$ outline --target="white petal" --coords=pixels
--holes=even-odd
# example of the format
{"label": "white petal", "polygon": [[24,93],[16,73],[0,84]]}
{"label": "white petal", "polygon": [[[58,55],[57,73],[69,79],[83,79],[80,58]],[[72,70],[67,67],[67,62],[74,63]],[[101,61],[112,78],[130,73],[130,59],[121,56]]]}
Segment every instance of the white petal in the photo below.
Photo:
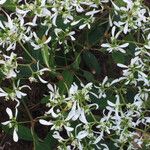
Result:
{"label": "white petal", "polygon": [[128,31],[128,23],[126,23],[124,27],[124,33],[126,34]]}
{"label": "white petal", "polygon": [[76,108],[76,102],[74,102],[74,103],[71,110],[68,115],[66,119],[64,120],[68,121],[69,120],[75,115],[76,111],[75,112]]}
{"label": "white petal", "polygon": [[30,11],[28,10],[24,10],[16,8],[16,12],[20,14],[24,15],[28,12]]}
{"label": "white petal", "polygon": [[30,43],[34,48],[34,50],[37,50],[41,48],[41,46],[40,45],[36,45],[34,42],[30,42]]}
{"label": "white petal", "polygon": [[110,47],[111,47],[109,43],[105,43],[100,46],[102,47],[107,47],[105,48]]}
{"label": "white petal", "polygon": [[43,83],[45,84],[49,81],[46,81],[43,79],[38,75],[39,80]]}
{"label": "white petal", "polygon": [[71,24],[71,26],[77,25],[80,21],[80,20],[76,21],[73,21]]}
{"label": "white petal", "polygon": [[117,66],[123,68],[128,68],[126,65],[118,63]]}
{"label": "white petal", "polygon": [[16,90],[16,94],[19,99],[21,99],[22,96],[26,96],[27,94],[20,91]]}
{"label": "white petal", "polygon": [[103,81],[102,83],[103,85],[108,81],[108,77],[106,76]]}
{"label": "white petal", "polygon": [[5,14],[7,15],[8,22],[8,26],[11,30],[13,27],[13,22],[10,17],[6,12]]}
{"label": "white petal", "polygon": [[121,45],[118,47],[124,48],[128,46],[129,44],[130,43],[126,43]]}
{"label": "white petal", "polygon": [[50,69],[46,68],[42,68],[44,69],[39,70],[40,74],[43,74],[44,71],[50,71]]}
{"label": "white petal", "polygon": [[108,105],[114,107],[116,105],[108,100],[107,101]]}
{"label": "white petal", "polygon": [[145,45],[143,46],[147,49],[150,49],[150,45]]}
{"label": "white petal", "polygon": [[73,95],[77,92],[78,88],[78,87],[75,83],[73,84],[72,84],[69,90],[69,94],[72,95]]}
{"label": "white petal", "polygon": [[5,92],[5,91],[0,88],[0,97],[4,97],[9,95]]}
{"label": "white petal", "polygon": [[12,121],[5,121],[7,122],[3,122],[0,124],[7,125]]}
{"label": "white petal", "polygon": [[54,131],[54,132],[52,136],[56,139],[57,139],[61,141],[65,141],[65,139],[63,139],[60,135],[58,131]]}
{"label": "white petal", "polygon": [[56,20],[58,15],[58,13],[55,13],[53,18],[52,21],[53,25],[56,26],[57,26],[56,24]]}
{"label": "white petal", "polygon": [[57,118],[59,115],[60,114],[56,114],[53,109],[55,109],[53,107],[48,111],[44,113],[49,114],[51,114],[53,118]]}
{"label": "white petal", "polygon": [[54,112],[52,108],[51,114],[53,118],[57,118],[59,115]]}
{"label": "white petal", "polygon": [[51,40],[51,36],[43,43],[45,44],[49,43]]}
{"label": "white petal", "polygon": [[84,138],[88,135],[88,132],[86,131],[80,131],[76,137],[76,138],[80,140]]}
{"label": "white petal", "polygon": [[80,24],[79,29],[82,29],[87,25],[85,24],[82,25],[81,26]]}
{"label": "white petal", "polygon": [[110,14],[109,17],[109,22],[111,28],[113,25],[112,20]]}
{"label": "white petal", "polygon": [[74,128],[66,126],[63,127],[69,132],[73,131],[74,129]]}
{"label": "white petal", "polygon": [[79,119],[80,121],[86,124],[88,123],[86,119],[84,111],[82,109]]}
{"label": "white petal", "polygon": [[72,36],[70,36],[71,40],[74,41],[75,41],[75,38]]}
{"label": "white petal", "polygon": [[52,85],[50,84],[47,85],[47,86],[49,89],[50,90],[53,92],[54,92],[54,89]]}
{"label": "white petal", "polygon": [[10,119],[14,118],[13,117],[12,110],[11,109],[7,107],[6,110],[7,114],[8,114]]}
{"label": "white petal", "polygon": [[15,128],[13,132],[13,139],[15,142],[19,142],[18,141],[17,129]]}
{"label": "white petal", "polygon": [[111,1],[115,9],[119,11],[120,9],[116,4]]}
{"label": "white petal", "polygon": [[0,29],[1,27],[4,31],[5,29],[5,27],[3,25],[1,21],[0,22]]}
{"label": "white petal", "polygon": [[8,79],[14,77],[18,76],[17,75],[15,71],[14,70],[10,70],[9,73],[8,73],[6,78]]}
{"label": "white petal", "polygon": [[145,117],[147,123],[150,123],[150,117]]}
{"label": "white petal", "polygon": [[0,5],[4,4],[6,1],[7,0],[0,0]]}
{"label": "white petal", "polygon": [[93,144],[96,144],[100,142],[103,138],[103,130],[100,135],[101,136],[98,136]]}
{"label": "white petal", "polygon": [[112,31],[112,37],[115,37],[115,34],[116,26],[113,26],[111,33]]}
{"label": "white petal", "polygon": [[94,10],[90,11],[85,14],[86,16],[90,16],[91,15],[92,16],[97,13],[101,11],[99,10]]}
{"label": "white petal", "polygon": [[38,121],[43,125],[47,125],[48,126],[54,124],[52,122],[41,119]]}

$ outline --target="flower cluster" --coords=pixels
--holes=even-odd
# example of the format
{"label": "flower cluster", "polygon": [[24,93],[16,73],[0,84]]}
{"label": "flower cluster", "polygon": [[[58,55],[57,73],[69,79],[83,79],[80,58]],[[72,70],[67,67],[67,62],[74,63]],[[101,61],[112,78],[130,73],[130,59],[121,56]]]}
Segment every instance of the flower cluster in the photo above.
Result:
{"label": "flower cluster", "polygon": [[[40,123],[41,126],[45,125],[52,134],[52,138],[57,139],[57,149],[62,150],[68,150],[77,149],[82,150],[87,149],[91,150],[100,149],[107,150],[111,149],[111,145],[120,150],[126,149],[131,150],[146,148],[150,149],[150,93],[150,23],[150,11],[148,6],[146,6],[143,0],[124,0],[120,1],[104,0],[35,0],[31,1],[23,0],[12,0],[11,2],[14,7],[7,9],[8,0],[0,0],[1,13],[0,20],[0,98],[4,101],[11,102],[16,105],[12,111],[8,105],[5,112],[9,116],[9,120],[1,122],[2,125],[13,129],[13,138],[15,142],[18,142],[19,125],[25,123],[31,123],[31,134],[35,134],[33,128],[36,123]],[[94,47],[112,58],[115,54],[126,59],[116,62],[115,66],[120,72],[119,76],[115,77],[108,74],[101,82],[88,82],[84,80],[84,76],[78,77],[77,65],[80,69],[80,62],[82,58],[82,52],[94,48],[89,44],[87,42],[94,23],[98,28],[107,23],[106,32],[109,35],[105,37]],[[26,103],[28,97],[29,91],[33,91],[30,85],[34,82],[39,82],[44,93],[43,98],[47,100],[43,102],[46,110],[42,116],[33,117]],[[20,108],[23,103],[31,121],[22,121],[20,115]],[[81,45],[78,41],[84,37],[78,35],[85,30],[87,32],[83,35],[87,38],[86,45]],[[65,69],[76,77],[74,80],[64,71]],[[87,74],[86,78],[94,77],[93,74]],[[64,60],[65,66],[59,66]],[[74,61],[72,60],[74,55],[77,56]],[[93,64],[92,69],[98,67]],[[60,59],[57,61],[57,54]],[[93,62],[87,62],[90,64],[94,63],[94,59]],[[102,21],[99,26],[98,21]],[[109,68],[112,72],[115,70]],[[63,83],[63,91],[62,88],[62,81]],[[84,70],[84,73],[88,72]],[[72,80],[72,82],[68,84]]]}

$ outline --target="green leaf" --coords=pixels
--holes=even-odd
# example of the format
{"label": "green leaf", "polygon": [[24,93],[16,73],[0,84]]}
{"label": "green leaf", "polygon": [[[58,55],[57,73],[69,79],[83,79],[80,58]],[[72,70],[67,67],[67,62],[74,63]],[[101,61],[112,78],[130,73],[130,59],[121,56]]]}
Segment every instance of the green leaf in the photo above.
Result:
{"label": "green leaf", "polygon": [[32,73],[29,67],[27,66],[19,66],[18,68],[19,72],[17,76],[19,77],[17,78],[29,78],[32,74]]}
{"label": "green leaf", "polygon": [[35,145],[35,150],[51,150],[55,148],[56,146],[56,142],[57,142],[52,136],[52,132],[49,132],[47,136],[46,137],[43,142],[42,142],[38,140],[36,140]]}
{"label": "green leaf", "polygon": [[83,75],[86,79],[88,81],[92,81],[90,82],[94,81],[94,77],[93,74],[87,71],[85,71],[84,70]]}
{"label": "green leaf", "polygon": [[80,54],[77,53],[76,56],[76,60],[73,62],[72,67],[77,70],[79,70],[80,62],[81,64],[81,59]]}
{"label": "green leaf", "polygon": [[88,43],[91,43],[89,44],[94,45],[98,43],[103,37],[106,30],[107,24],[109,23],[104,23],[103,25],[99,24],[97,24],[93,27],[92,28],[88,34]]}
{"label": "green leaf", "polygon": [[[19,138],[29,141],[33,141],[33,138],[31,133],[31,129],[28,128],[24,126],[20,125],[18,127],[18,134]],[[34,134],[36,137],[38,136],[34,133]]]}
{"label": "green leaf", "polygon": [[41,100],[41,103],[44,104],[49,102],[49,100],[50,96],[45,96],[47,97],[43,97]]}
{"label": "green leaf", "polygon": [[42,48],[41,51],[42,55],[44,63],[45,63],[47,67],[51,67],[49,65],[49,59],[50,61],[49,54],[48,46],[44,46],[43,50]]}
{"label": "green leaf", "polygon": [[3,8],[8,10],[11,11],[15,11],[16,7],[15,3],[11,0],[7,0],[2,6]]}
{"label": "green leaf", "polygon": [[115,62],[116,63],[120,63],[124,64],[125,60],[124,54],[120,52],[113,52],[112,55],[112,57]]}
{"label": "green leaf", "polygon": [[58,82],[58,86],[60,91],[60,93],[64,93],[67,92],[71,85],[73,81],[73,73],[71,71],[67,70],[65,71],[63,71],[62,75],[63,79]]}
{"label": "green leaf", "polygon": [[[31,133],[31,130],[28,128],[22,125],[18,125],[18,133],[19,139],[22,139],[28,141],[33,141],[33,137]],[[5,132],[10,134],[13,135],[13,128],[10,129],[8,126],[3,126],[2,128]],[[34,132],[34,136],[38,139],[38,137]]]}
{"label": "green leaf", "polygon": [[95,73],[98,74],[100,73],[100,67],[99,63],[97,59],[91,52],[87,51],[83,53],[83,59],[86,65],[93,73],[94,75]]}

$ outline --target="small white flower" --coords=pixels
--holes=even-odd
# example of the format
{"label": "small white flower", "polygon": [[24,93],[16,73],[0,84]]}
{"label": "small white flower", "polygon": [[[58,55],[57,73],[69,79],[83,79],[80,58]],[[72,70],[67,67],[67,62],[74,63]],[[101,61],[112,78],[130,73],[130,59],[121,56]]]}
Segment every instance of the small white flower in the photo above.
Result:
{"label": "small white flower", "polygon": [[88,123],[86,119],[84,110],[80,108],[79,104],[77,104],[76,100],[73,104],[72,108],[67,117],[65,120],[67,121],[71,119],[74,121],[78,119],[79,117],[79,120],[85,124],[87,124]]}
{"label": "small white flower", "polygon": [[3,122],[1,123],[4,125],[8,125],[10,129],[11,128],[13,127],[14,128],[13,133],[13,140],[16,142],[18,142],[18,134],[17,136],[18,127],[16,119],[18,114],[18,110],[16,108],[15,111],[15,115],[14,117],[11,109],[7,107],[6,110],[7,113],[9,117],[9,121]]}
{"label": "small white flower", "polygon": [[[39,38],[36,34],[35,32],[33,32],[33,36],[34,36],[36,43],[32,41],[32,42],[30,42],[32,46],[34,47],[34,50],[37,50],[44,47],[44,45],[47,45],[51,41],[51,36],[48,37],[46,40],[45,39],[44,40],[43,39],[41,41]],[[36,44],[37,43],[37,44]]]}
{"label": "small white flower", "polygon": [[129,43],[125,43],[120,45],[121,44],[117,44],[116,41],[118,37],[121,32],[119,30],[118,34],[117,32],[115,36],[116,27],[115,26],[112,28],[112,32],[111,43],[105,43],[101,45],[102,47],[107,48],[107,50],[108,52],[119,51],[123,53],[125,53],[127,52],[123,49],[127,47],[128,47]]}
{"label": "small white flower", "polygon": [[2,72],[6,77],[7,79],[11,78],[15,78],[17,75],[18,71],[17,70],[17,65],[18,67],[17,63],[16,58],[17,60],[17,55],[16,54],[12,52],[10,55],[11,56],[3,55],[4,56],[4,60],[0,60],[0,64],[4,65],[3,66],[2,68]]}

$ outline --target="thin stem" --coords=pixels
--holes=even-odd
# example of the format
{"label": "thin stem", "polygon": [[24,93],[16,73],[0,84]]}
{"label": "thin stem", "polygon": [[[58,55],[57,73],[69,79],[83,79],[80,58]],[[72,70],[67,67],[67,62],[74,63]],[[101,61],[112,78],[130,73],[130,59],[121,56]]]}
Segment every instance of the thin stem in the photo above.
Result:
{"label": "thin stem", "polygon": [[18,42],[23,49],[31,59],[35,62],[37,62],[35,58],[31,55],[21,42],[22,41],[18,41]]}
{"label": "thin stem", "polygon": [[22,102],[22,103],[28,115],[30,120],[31,120],[31,132],[32,136],[34,143],[33,141],[34,145],[34,150],[35,148],[35,142],[36,144],[35,140],[36,141],[34,137],[34,120],[25,102],[24,101],[23,99]]}

